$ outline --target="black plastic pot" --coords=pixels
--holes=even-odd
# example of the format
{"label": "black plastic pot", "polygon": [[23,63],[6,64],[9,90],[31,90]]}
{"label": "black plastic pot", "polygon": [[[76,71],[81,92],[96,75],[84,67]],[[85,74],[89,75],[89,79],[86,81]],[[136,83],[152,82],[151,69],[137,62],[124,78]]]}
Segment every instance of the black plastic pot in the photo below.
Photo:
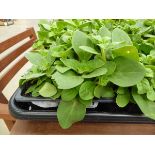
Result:
{"label": "black plastic pot", "polygon": [[[155,121],[148,118],[143,115],[139,108],[136,104],[130,103],[124,108],[119,108],[116,104],[113,99],[98,99],[93,101],[96,105],[97,106],[87,108],[87,112],[85,117],[83,121],[92,122],[105,122],[134,123],[155,123]],[[37,98],[26,96],[23,95],[24,87],[20,88],[18,88],[11,98],[9,102],[9,108],[10,112],[15,118],[25,120],[57,120],[56,114],[57,108],[58,107],[48,107],[44,108],[33,104],[33,101],[38,101],[43,102],[47,101],[54,102],[59,105],[60,99],[54,100],[48,98],[44,98],[38,97]]]}

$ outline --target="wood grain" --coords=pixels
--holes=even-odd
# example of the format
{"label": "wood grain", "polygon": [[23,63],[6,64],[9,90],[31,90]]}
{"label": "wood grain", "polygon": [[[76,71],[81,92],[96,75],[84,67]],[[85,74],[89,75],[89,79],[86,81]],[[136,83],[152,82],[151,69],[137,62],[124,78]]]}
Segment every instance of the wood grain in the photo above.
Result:
{"label": "wood grain", "polygon": [[2,78],[0,81],[0,91],[2,91],[9,82],[20,69],[25,65],[28,60],[24,57],[16,63]]}
{"label": "wood grain", "polygon": [[31,28],[27,29],[27,30],[12,37],[0,43],[0,53],[6,52],[4,51],[16,44],[22,40],[23,40],[28,37],[29,37],[33,40],[36,40],[36,36],[35,32],[33,28]]}
{"label": "wood grain", "polygon": [[0,103],[0,115],[1,113],[0,117],[5,120],[14,120],[16,119],[12,117],[9,112],[8,105],[6,104]]}
{"label": "wood grain", "polygon": [[30,40],[18,48],[16,49],[7,56],[2,60],[1,59],[0,71],[1,71],[6,67],[20,55],[24,52],[29,48],[31,47],[33,43],[32,40]]}
{"label": "wood grain", "polygon": [[78,123],[74,124],[71,128],[67,129],[61,129],[58,123],[57,122],[35,121],[31,121],[17,120],[14,126],[11,131],[11,134],[14,135],[150,135],[155,134],[155,124],[133,124],[109,123],[87,123],[81,122],[83,123]]}
{"label": "wood grain", "polygon": [[[13,51],[5,57],[0,61],[0,73],[6,67],[20,55],[32,46],[32,45],[37,38],[35,32],[33,28],[30,28],[25,31],[14,36],[0,43],[0,54],[4,52],[9,48],[26,38],[29,38],[29,40]],[[6,98],[2,93],[2,92],[5,87],[13,77],[23,66],[27,61],[27,60],[24,56],[23,58],[19,60],[16,64],[11,67],[8,71],[0,80],[0,118],[4,119],[5,122],[9,130],[13,127],[15,120],[9,113],[8,106],[8,102]]]}

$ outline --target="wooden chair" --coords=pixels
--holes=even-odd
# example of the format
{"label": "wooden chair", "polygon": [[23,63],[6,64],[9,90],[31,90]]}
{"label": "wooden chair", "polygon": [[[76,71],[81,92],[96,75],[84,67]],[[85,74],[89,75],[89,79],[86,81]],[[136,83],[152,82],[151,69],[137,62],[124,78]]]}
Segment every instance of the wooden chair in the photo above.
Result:
{"label": "wooden chair", "polygon": [[[8,49],[25,39],[28,38],[29,38],[29,40],[16,49],[12,51],[6,56],[0,60],[0,72],[2,71],[12,62],[19,56],[28,49],[29,49],[37,38],[35,32],[33,28],[31,28],[27,29],[27,30],[0,43],[0,55]],[[28,60],[24,57],[21,59],[13,66],[7,71],[0,80],[0,118],[4,120],[9,130],[12,128],[15,121],[15,119],[11,116],[10,115],[8,109],[8,102],[6,98],[2,93],[2,92],[5,87],[18,71],[24,66],[27,61]]]}
{"label": "wooden chair", "polygon": [[[2,91],[6,85],[16,73],[27,61],[24,57],[19,62],[12,67],[2,78],[0,81],[0,118],[3,118],[9,129],[11,130],[11,134],[23,134],[21,135],[30,134],[47,134],[80,134],[98,134],[96,135],[103,134],[120,134],[118,135],[125,134],[155,134],[155,124],[137,124],[117,123],[88,123],[82,122],[74,124],[71,128],[65,130],[60,128],[58,122],[46,121],[32,121],[20,120],[16,120],[12,117],[10,115],[8,111],[8,106],[7,104],[8,102],[2,93]],[[4,52],[7,49],[12,46],[16,44],[20,41],[28,37],[31,39],[25,44],[20,47],[14,51],[2,60],[0,66],[0,71],[1,71],[11,62],[18,56],[31,46],[36,39],[35,31],[31,28],[22,33],[11,38],[1,43],[0,44],[0,53]]]}

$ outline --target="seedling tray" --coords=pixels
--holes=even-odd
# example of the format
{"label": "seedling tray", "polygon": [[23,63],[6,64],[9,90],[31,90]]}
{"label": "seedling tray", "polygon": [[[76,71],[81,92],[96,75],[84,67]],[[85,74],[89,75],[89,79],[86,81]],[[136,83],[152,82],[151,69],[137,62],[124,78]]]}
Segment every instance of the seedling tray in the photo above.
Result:
{"label": "seedling tray", "polygon": [[[113,99],[94,99],[92,106],[87,108],[87,111],[85,117],[83,121],[88,122],[107,122],[128,123],[155,123],[155,121],[144,116],[137,105],[133,103],[129,103],[125,108],[120,108],[118,107]],[[12,116],[13,116],[18,119],[27,120],[47,120],[56,121],[57,119],[56,113],[57,111],[57,106],[44,108],[33,104],[33,101],[45,102],[46,101],[54,102],[59,105],[60,99],[54,100],[53,100],[49,98],[36,97],[25,96],[23,92],[24,92],[24,87],[19,87],[15,92],[11,98],[9,102],[9,110]]]}

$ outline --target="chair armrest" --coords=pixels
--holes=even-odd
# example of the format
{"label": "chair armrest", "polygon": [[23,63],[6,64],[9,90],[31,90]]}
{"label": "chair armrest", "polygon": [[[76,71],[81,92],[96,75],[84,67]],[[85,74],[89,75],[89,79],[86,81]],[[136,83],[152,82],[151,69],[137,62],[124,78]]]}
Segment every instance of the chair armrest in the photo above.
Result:
{"label": "chair armrest", "polygon": [[12,117],[9,112],[8,105],[9,104],[6,104],[0,103],[0,118],[6,120],[14,120],[16,119]]}

